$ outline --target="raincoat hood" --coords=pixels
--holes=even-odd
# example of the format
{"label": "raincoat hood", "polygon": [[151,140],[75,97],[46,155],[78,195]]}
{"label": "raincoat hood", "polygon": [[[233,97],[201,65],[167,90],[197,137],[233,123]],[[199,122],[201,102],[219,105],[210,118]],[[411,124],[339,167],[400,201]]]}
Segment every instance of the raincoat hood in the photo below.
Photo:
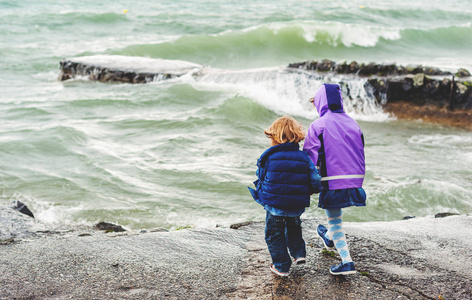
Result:
{"label": "raincoat hood", "polygon": [[335,113],[343,112],[343,100],[341,95],[341,91],[339,85],[335,84],[323,84],[316,92],[314,99],[314,105],[317,109],[320,117],[321,117],[329,110]]}

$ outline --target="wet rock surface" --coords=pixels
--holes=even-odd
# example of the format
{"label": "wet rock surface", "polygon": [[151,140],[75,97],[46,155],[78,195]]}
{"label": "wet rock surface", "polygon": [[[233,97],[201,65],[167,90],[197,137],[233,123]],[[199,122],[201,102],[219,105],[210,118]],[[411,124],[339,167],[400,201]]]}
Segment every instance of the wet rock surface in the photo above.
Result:
{"label": "wet rock surface", "polygon": [[[314,60],[289,64],[287,68],[298,69],[321,72],[331,72],[341,74],[351,74],[361,76],[378,76],[382,77],[387,76],[397,76],[423,73],[427,75],[442,75],[440,76],[453,75],[450,72],[441,70],[437,68],[418,65],[416,66],[403,66],[392,63],[388,64],[367,63],[357,63],[356,61],[339,63],[326,59],[321,60]],[[463,70],[467,72],[467,70],[462,69]]]}
{"label": "wet rock surface", "polygon": [[33,218],[34,218],[34,215],[30,210],[23,202],[19,201],[14,201],[12,204],[12,208],[20,212]]}
{"label": "wet rock surface", "polygon": [[99,230],[101,230],[109,232],[123,232],[127,230],[122,227],[122,226],[111,223],[105,222],[102,221],[94,225],[94,229]]}
{"label": "wet rock surface", "polygon": [[[358,274],[349,276],[331,276],[327,269],[340,261],[339,256],[332,257],[323,253],[321,241],[315,237],[316,220],[306,220],[304,224],[304,236],[307,243],[307,264],[303,266],[293,266],[289,277],[285,279],[271,274],[268,269],[270,258],[263,241],[263,237],[256,238],[248,243],[248,264],[241,274],[240,285],[236,292],[226,296],[238,299],[252,298],[257,299],[439,299],[440,295],[446,299],[469,299],[472,295],[472,264],[468,262],[464,264],[464,259],[468,260],[471,254],[471,250],[466,250],[470,245],[465,233],[454,235],[455,231],[444,230],[450,226],[462,226],[466,229],[472,225],[470,217],[461,217],[456,219],[450,219],[445,222],[436,222],[432,219],[427,219],[392,222],[364,223],[346,223],[344,227],[347,234],[352,257],[356,263]],[[443,234],[435,235],[435,230],[444,229]],[[453,245],[459,249],[451,251],[449,247]],[[263,224],[259,224],[259,231],[263,230]],[[459,254],[465,249],[465,254]]]}
{"label": "wet rock surface", "polygon": [[435,106],[428,105],[420,106],[407,102],[395,102],[393,103],[387,103],[384,107],[384,111],[390,113],[399,119],[419,121],[418,120],[441,125],[452,126],[468,130],[472,130],[472,110],[459,110],[451,111],[444,108],[439,108]]}
{"label": "wet rock surface", "polygon": [[[13,202],[12,205],[0,206],[0,242],[8,241],[13,242],[17,239],[25,238],[35,234],[36,230],[44,230],[44,228],[38,228],[36,221],[28,215],[21,213],[18,209],[18,205],[16,202],[13,206]],[[21,204],[19,207],[23,207]]]}
{"label": "wet rock surface", "polygon": [[264,223],[240,223],[237,228],[191,229],[168,232],[134,232],[106,233],[89,228],[78,228],[74,230],[49,230],[49,234],[36,233],[25,238],[16,237],[15,243],[0,244],[0,299],[24,298],[79,299],[321,299],[437,299],[441,296],[446,299],[469,299],[472,295],[472,242],[469,235],[472,230],[472,216],[450,216],[443,218],[420,218],[391,222],[347,223],[344,226],[358,273],[350,276],[333,276],[329,274],[328,267],[339,262],[339,256],[332,257],[322,252],[322,244],[315,234],[316,224],[325,220],[303,220],[304,236],[307,246],[307,265],[292,266],[289,278],[280,278],[269,271],[270,257],[264,241]]}

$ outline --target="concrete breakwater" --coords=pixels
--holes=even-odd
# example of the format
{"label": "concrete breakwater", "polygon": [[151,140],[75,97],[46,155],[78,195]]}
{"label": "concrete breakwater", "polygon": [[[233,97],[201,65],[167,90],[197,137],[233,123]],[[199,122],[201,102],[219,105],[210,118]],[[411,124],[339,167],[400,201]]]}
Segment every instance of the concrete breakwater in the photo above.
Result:
{"label": "concrete breakwater", "polygon": [[[367,96],[375,100],[386,111],[392,113],[399,118],[408,119],[422,119],[426,121],[461,127],[472,130],[472,78],[470,72],[464,69],[460,69],[454,74],[434,67],[418,66],[402,66],[394,64],[360,64],[354,61],[339,63],[325,59],[320,61],[314,60],[289,64],[283,72],[301,72],[315,74],[317,78],[329,77],[334,74],[342,76],[341,86],[352,78],[365,78],[364,88]],[[218,70],[189,62],[183,61],[106,55],[80,57],[67,59],[60,62],[60,74],[58,79],[62,81],[85,76],[91,80],[106,82],[143,83],[170,79],[186,75],[200,78],[215,71],[224,73],[224,70]]]}

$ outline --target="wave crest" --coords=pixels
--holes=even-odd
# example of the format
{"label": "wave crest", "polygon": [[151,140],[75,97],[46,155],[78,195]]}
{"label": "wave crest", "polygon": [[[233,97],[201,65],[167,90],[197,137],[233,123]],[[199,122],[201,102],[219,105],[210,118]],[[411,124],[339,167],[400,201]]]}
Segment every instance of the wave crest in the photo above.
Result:
{"label": "wave crest", "polygon": [[286,31],[290,32],[294,31],[297,32],[309,43],[327,44],[336,47],[343,45],[346,47],[358,46],[365,47],[373,47],[377,45],[380,39],[391,40],[396,40],[401,39],[400,30],[392,28],[388,28],[377,26],[370,26],[359,24],[348,24],[337,22],[316,22],[309,21],[304,22],[262,25],[266,26],[273,31],[274,35],[283,35]]}

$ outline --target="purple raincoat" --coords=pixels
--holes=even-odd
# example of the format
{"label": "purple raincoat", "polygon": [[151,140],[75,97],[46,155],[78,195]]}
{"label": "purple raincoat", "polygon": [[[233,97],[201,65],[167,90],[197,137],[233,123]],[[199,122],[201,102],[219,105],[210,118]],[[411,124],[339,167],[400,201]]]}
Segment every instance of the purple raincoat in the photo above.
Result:
{"label": "purple raincoat", "polygon": [[319,206],[323,208],[339,208],[353,205],[358,206],[365,206],[366,195],[362,188],[365,172],[364,141],[363,134],[357,122],[347,115],[343,109],[343,100],[339,86],[335,84],[325,84],[315,93],[314,104],[320,115],[309,127],[303,149],[319,168],[322,184],[322,189]]}

